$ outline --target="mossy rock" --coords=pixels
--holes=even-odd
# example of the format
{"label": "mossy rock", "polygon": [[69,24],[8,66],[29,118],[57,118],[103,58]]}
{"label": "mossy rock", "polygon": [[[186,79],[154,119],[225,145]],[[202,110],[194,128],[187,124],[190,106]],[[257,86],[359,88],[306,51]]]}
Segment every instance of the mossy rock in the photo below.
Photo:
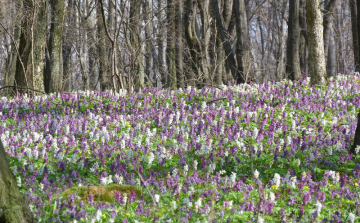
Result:
{"label": "mossy rock", "polygon": [[137,199],[140,199],[141,194],[142,196],[142,191],[135,187],[131,185],[113,185],[111,186],[85,186],[73,187],[66,190],[59,195],[58,198],[62,197],[64,199],[68,199],[68,196],[72,194],[77,195],[75,201],[78,202],[81,200],[87,203],[90,194],[94,195],[94,201],[110,202],[109,203],[116,201],[115,200],[115,195],[117,190],[123,194],[126,193],[128,198],[130,195],[131,191],[135,191],[136,195],[137,195]]}

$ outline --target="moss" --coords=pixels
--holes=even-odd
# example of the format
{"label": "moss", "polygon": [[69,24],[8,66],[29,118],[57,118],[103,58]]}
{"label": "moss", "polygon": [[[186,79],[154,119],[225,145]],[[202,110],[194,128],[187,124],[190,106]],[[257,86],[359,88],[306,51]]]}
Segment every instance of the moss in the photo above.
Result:
{"label": "moss", "polygon": [[66,190],[59,195],[58,198],[62,197],[64,199],[68,199],[68,196],[72,194],[77,194],[76,202],[82,201],[87,202],[90,194],[94,195],[94,201],[98,200],[104,202],[114,202],[115,198],[116,191],[118,191],[122,193],[122,194],[126,193],[128,197],[130,195],[131,191],[135,191],[136,194],[138,199],[139,199],[142,194],[142,191],[135,187],[130,185],[113,185],[111,186],[87,186],[73,187]]}

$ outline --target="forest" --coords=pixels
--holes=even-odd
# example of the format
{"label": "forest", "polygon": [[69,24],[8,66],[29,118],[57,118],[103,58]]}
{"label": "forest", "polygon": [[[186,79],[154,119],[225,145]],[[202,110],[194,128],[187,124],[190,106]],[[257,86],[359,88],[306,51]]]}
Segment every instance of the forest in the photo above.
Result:
{"label": "forest", "polygon": [[360,220],[360,45],[360,0],[0,0],[0,222],[8,223],[59,222],[168,222],[214,223],[219,222],[339,222],[354,223]]}
{"label": "forest", "polygon": [[330,77],[359,70],[359,53],[356,0],[336,0],[317,1],[295,0],[227,0],[138,0],[34,0],[30,1],[16,0],[2,0],[0,22],[0,70],[2,86],[18,86],[6,88],[6,94],[23,93],[34,94],[28,88],[46,93],[57,92],[70,92],[80,90],[136,90],[147,88],[168,88],[175,89],[190,86],[201,88],[205,86],[218,86],[237,83],[261,82],[274,80],[279,81],[286,79],[294,80],[307,76],[317,76]]}

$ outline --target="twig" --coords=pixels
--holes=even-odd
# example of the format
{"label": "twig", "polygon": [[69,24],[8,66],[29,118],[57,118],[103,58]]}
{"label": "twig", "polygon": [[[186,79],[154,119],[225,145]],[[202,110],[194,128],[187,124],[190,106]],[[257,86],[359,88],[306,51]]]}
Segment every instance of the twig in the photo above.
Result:
{"label": "twig", "polygon": [[3,86],[5,87],[1,87],[0,90],[2,90],[8,88],[15,88],[13,87],[17,88],[30,90],[40,93],[47,95],[46,93],[38,90],[32,89],[34,88],[26,87],[12,86]]}
{"label": "twig", "polygon": [[327,133],[323,138],[324,140],[328,135],[328,134],[332,132],[332,131],[338,127],[342,126],[343,125],[350,125],[348,124],[341,124],[339,125],[334,128],[330,130],[331,131]]}
{"label": "twig", "polygon": [[136,171],[140,179],[144,185],[151,197],[154,203],[156,204],[156,202],[154,198],[146,185],[144,180],[140,173],[139,172],[138,168]]}
{"label": "twig", "polygon": [[210,103],[220,100],[228,99],[225,97],[221,98],[219,98],[207,101],[206,103]]}

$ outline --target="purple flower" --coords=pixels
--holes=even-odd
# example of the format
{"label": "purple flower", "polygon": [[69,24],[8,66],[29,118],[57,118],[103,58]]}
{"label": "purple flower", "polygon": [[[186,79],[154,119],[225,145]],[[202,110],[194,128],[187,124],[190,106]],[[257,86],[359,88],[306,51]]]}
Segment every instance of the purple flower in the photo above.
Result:
{"label": "purple flower", "polygon": [[311,192],[309,191],[307,192],[305,192],[303,199],[303,204],[306,205],[309,201],[310,203],[311,197]]}

